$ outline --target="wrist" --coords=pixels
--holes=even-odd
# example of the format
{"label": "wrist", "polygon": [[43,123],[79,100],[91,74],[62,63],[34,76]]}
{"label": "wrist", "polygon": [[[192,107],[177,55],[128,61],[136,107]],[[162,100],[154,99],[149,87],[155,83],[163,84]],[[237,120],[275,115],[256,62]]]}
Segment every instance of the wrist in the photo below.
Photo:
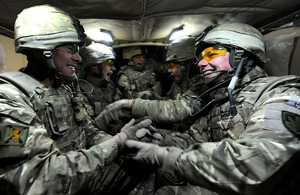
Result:
{"label": "wrist", "polygon": [[166,157],[168,153],[168,152],[167,148],[163,147],[158,147],[157,152],[156,156],[157,154],[157,160],[158,160],[160,165],[163,165],[164,161],[164,160]]}
{"label": "wrist", "polygon": [[168,151],[165,156],[163,160],[163,165],[164,165],[163,167],[168,170],[168,169],[171,170],[175,171],[176,167],[176,164],[178,159],[182,152],[182,149],[181,149],[174,147],[170,147],[167,149]]}
{"label": "wrist", "polygon": [[113,138],[115,141],[119,149],[121,148],[121,144],[120,139],[118,135],[115,135]]}
{"label": "wrist", "polygon": [[117,143],[120,150],[121,151],[124,149],[125,143],[127,139],[127,135],[123,132],[121,132],[114,136],[114,139],[115,137]]}

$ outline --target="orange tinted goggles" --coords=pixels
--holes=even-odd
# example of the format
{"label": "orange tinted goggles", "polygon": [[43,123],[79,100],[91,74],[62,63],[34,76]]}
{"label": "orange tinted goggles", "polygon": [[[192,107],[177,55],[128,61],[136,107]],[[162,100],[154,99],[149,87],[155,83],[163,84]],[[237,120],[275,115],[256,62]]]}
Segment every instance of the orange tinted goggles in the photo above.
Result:
{"label": "orange tinted goggles", "polygon": [[169,62],[168,64],[168,68],[172,70],[181,66],[179,65],[181,64],[173,62]]}
{"label": "orange tinted goggles", "polygon": [[104,62],[103,63],[103,64],[109,67],[115,66],[114,65],[114,60],[108,60]]}
{"label": "orange tinted goggles", "polygon": [[203,59],[207,61],[208,62],[217,57],[221,56],[225,56],[225,55],[227,51],[227,49],[223,48],[219,48],[209,47],[207,48],[200,53],[199,57],[199,61],[201,61]]}
{"label": "orange tinted goggles", "polygon": [[141,60],[143,58],[144,60],[144,56],[142,55],[137,55],[132,58],[136,60]]}

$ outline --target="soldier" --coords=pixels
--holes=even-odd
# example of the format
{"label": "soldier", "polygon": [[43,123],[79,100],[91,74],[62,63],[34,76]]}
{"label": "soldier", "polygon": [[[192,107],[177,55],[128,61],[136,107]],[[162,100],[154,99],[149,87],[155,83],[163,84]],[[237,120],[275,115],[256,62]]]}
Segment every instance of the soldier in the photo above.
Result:
{"label": "soldier", "polygon": [[[264,39],[260,32],[250,25],[239,23],[226,23],[208,29],[199,37],[196,46],[196,55],[199,59],[198,67],[205,78],[207,85],[212,88],[210,95],[215,104],[202,113],[186,134],[174,134],[165,138],[163,145],[180,145],[184,150],[177,147],[161,147],[157,145],[127,140],[126,145],[131,149],[137,149],[139,153],[133,158],[143,160],[157,167],[170,185],[184,185],[188,182],[199,187],[186,186],[178,187],[165,186],[157,191],[157,194],[179,194],[183,192],[187,194],[194,192],[209,194],[299,194],[300,174],[298,167],[300,160],[300,133],[299,129],[300,115],[300,91],[299,87],[300,77],[291,75],[279,77],[268,77],[262,68],[263,64],[266,60]],[[230,69],[234,74],[227,74]],[[221,84],[226,83],[227,87]]]}
{"label": "soldier", "polygon": [[196,61],[194,54],[194,46],[196,42],[194,37],[184,37],[175,40],[171,42],[167,50],[166,57],[166,61],[169,67],[168,71],[173,78],[173,82],[167,95],[169,99],[178,99],[182,93],[188,90],[192,84],[191,78],[197,74],[196,66],[193,65]]}
{"label": "soldier", "polygon": [[139,97],[146,99],[159,99],[161,95],[161,91],[160,82],[156,81],[156,76],[152,69],[145,69],[145,61],[146,61],[144,53],[140,47],[127,47],[123,49],[123,59],[128,60],[128,64],[122,67],[118,73],[118,86],[122,93],[122,99],[136,98]]}
{"label": "soldier", "polygon": [[[94,118],[99,115],[104,108],[111,103],[120,99],[121,93],[114,83],[111,79],[112,75],[116,69],[114,65],[115,61],[115,54],[112,48],[100,43],[92,43],[91,45],[85,46],[81,48],[79,53],[82,58],[81,67],[84,69],[81,72],[81,76],[84,80],[80,79],[79,83],[81,90],[86,94],[89,103],[93,107],[88,109],[88,112],[91,117]],[[112,135],[116,135],[124,125],[124,121],[120,120],[110,124],[98,123],[98,126],[104,131]]]}
{"label": "soldier", "polygon": [[116,71],[115,65],[115,56],[114,52],[112,48],[100,43],[92,43],[91,45],[85,46],[81,48],[79,53],[82,58],[81,66],[83,69],[84,75],[83,77],[84,81],[80,80],[80,84],[81,90],[85,93],[88,98],[89,102],[93,107],[94,112],[93,117],[100,114],[101,111],[109,104],[120,99],[120,92],[111,79],[112,74]]}
{"label": "soldier", "polygon": [[24,71],[1,73],[0,78],[0,150],[1,165],[0,188],[1,194],[73,194],[78,193],[105,194],[126,193],[133,189],[139,181],[138,175],[125,171],[128,166],[121,158],[116,158],[121,152],[127,139],[131,137],[135,139],[135,132],[151,124],[151,120],[147,119],[135,124],[134,118],[124,126],[120,133],[114,136],[109,135],[99,129],[94,125],[94,121],[86,114],[85,106],[76,81],[75,68],[82,60],[79,54],[79,47],[85,44],[85,37],[84,30],[79,21],[74,17],[57,8],[47,5],[41,5],[24,9],[18,16],[15,23],[15,49],[17,53],[25,54],[29,62]]}

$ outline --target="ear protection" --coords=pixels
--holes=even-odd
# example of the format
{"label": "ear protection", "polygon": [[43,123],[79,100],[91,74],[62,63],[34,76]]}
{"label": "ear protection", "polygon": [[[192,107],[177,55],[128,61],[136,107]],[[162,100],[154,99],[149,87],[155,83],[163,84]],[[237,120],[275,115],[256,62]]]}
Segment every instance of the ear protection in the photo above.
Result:
{"label": "ear protection", "polygon": [[243,49],[231,48],[230,51],[230,57],[229,55],[230,64],[233,69],[236,69],[238,66],[240,62],[242,57],[246,58],[245,59],[244,63],[242,64],[246,64],[248,60],[248,57],[242,55],[246,54],[245,53],[245,50]]}

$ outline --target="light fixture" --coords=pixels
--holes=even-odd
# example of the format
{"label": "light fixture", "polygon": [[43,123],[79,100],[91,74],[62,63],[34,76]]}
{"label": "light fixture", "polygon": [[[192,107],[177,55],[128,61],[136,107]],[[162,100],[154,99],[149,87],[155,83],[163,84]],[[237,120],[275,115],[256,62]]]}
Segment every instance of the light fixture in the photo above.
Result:
{"label": "light fixture", "polygon": [[100,29],[100,32],[103,37],[103,41],[109,42],[113,42],[114,41],[114,37],[111,32],[111,31],[103,29]]}
{"label": "light fixture", "polygon": [[86,30],[86,33],[89,38],[93,41],[98,42],[110,43],[114,41],[114,38],[111,32],[111,31],[103,29],[97,29],[94,28]]}
{"label": "light fixture", "polygon": [[172,30],[172,31],[169,35],[169,40],[171,41],[180,37],[184,36],[183,25],[179,27]]}

